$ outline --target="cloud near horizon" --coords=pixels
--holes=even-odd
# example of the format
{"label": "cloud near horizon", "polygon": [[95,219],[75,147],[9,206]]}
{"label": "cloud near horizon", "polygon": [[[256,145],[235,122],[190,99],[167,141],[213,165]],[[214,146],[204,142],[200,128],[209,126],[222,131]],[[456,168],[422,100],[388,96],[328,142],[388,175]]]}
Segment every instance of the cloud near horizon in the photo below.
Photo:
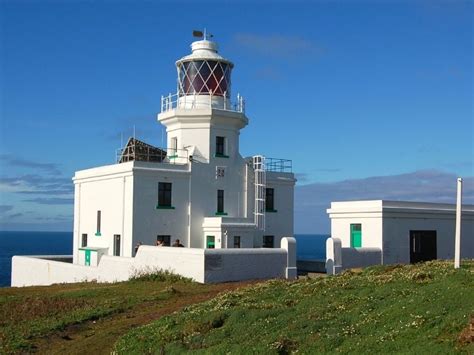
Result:
{"label": "cloud near horizon", "polygon": [[[430,202],[443,203],[455,203],[456,193],[456,183],[457,175],[436,170],[423,170],[398,175],[378,176],[359,179],[354,179],[328,183],[314,183],[295,187],[295,233],[330,233],[330,221],[326,211],[331,202],[340,201],[380,199],[389,200]],[[463,204],[474,204],[474,177],[470,176],[463,179]]]}
{"label": "cloud near horizon", "polygon": [[61,173],[58,164],[52,163],[45,163],[37,162],[25,159],[15,156],[11,154],[0,154],[0,163],[10,166],[14,167],[18,167],[30,169],[34,169],[39,170],[47,174],[56,175]]}

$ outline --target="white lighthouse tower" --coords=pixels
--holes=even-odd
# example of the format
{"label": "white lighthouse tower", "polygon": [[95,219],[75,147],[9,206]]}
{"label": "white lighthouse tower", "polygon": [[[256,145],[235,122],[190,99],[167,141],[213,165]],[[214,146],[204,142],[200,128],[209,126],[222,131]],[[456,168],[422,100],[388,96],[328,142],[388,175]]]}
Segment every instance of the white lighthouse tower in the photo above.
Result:
{"label": "white lighthouse tower", "polygon": [[293,193],[295,181],[289,160],[266,158],[262,155],[244,158],[239,153],[239,138],[241,129],[248,125],[243,98],[239,94],[231,101],[231,74],[234,64],[219,54],[217,45],[205,34],[191,45],[192,53],[176,61],[178,92],[162,97],[158,121],[166,127],[167,147],[157,148],[132,137],[119,153],[115,164],[79,171],[74,175],[75,193],[74,230],[74,263],[89,265],[104,255],[134,257],[136,244],[154,245],[161,240],[167,247],[179,243],[189,248],[246,248],[279,247],[281,237],[293,236]]}

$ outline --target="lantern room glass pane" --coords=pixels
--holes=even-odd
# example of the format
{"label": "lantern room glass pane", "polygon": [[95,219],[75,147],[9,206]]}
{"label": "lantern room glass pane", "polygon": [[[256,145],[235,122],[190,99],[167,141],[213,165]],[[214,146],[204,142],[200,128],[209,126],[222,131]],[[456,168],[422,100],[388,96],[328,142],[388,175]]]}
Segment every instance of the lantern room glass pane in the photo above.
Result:
{"label": "lantern room glass pane", "polygon": [[230,97],[230,89],[231,67],[226,63],[213,60],[197,60],[195,61],[182,63],[179,67],[179,91],[180,95],[204,94],[205,95],[212,91],[213,95],[223,96]]}

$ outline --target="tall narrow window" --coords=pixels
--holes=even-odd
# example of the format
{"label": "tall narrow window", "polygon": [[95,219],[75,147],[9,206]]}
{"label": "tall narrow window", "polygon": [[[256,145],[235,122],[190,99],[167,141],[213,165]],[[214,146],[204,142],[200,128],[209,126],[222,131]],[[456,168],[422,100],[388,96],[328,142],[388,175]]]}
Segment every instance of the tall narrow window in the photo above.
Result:
{"label": "tall narrow window", "polygon": [[265,248],[273,248],[274,246],[274,236],[265,235],[264,237],[263,235],[263,243],[262,247]]}
{"label": "tall narrow window", "polygon": [[240,248],[241,246],[241,240],[240,236],[234,236],[234,248]]}
{"label": "tall narrow window", "polygon": [[224,213],[224,190],[218,190],[217,193],[217,213]]}
{"label": "tall narrow window", "polygon": [[216,156],[225,156],[225,137],[216,136]]}
{"label": "tall narrow window", "polygon": [[101,212],[99,209],[97,212],[97,220],[96,233],[95,235],[97,236],[101,236]]}
{"label": "tall narrow window", "polygon": [[114,242],[113,255],[116,256],[120,256],[121,250],[121,236],[117,234],[115,235],[114,236]]}
{"label": "tall narrow window", "polygon": [[266,212],[276,212],[276,210],[274,208],[274,189],[272,188],[266,188],[265,204],[265,208]]}
{"label": "tall narrow window", "polygon": [[170,158],[176,157],[178,155],[177,151],[178,145],[178,141],[177,137],[172,137],[171,140],[171,145]]}
{"label": "tall narrow window", "polygon": [[159,182],[158,191],[158,208],[168,207],[168,208],[172,207],[171,202],[172,198],[172,184],[170,183],[163,182]]}
{"label": "tall narrow window", "polygon": [[362,247],[362,237],[361,224],[351,224],[350,227],[350,241],[351,245],[349,245],[353,248],[358,248]]}
{"label": "tall narrow window", "polygon": [[86,247],[87,245],[87,234],[82,234],[81,243],[81,247]]}

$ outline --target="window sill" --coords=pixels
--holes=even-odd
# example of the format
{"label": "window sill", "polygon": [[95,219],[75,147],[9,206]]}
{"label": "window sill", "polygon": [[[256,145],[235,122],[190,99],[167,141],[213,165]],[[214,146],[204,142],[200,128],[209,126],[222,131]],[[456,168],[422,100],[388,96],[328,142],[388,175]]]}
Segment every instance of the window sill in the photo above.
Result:
{"label": "window sill", "polygon": [[229,214],[225,212],[216,212],[215,215],[218,216],[226,216]]}
{"label": "window sill", "polygon": [[229,158],[229,157],[228,155],[220,154],[215,154],[214,157],[219,158]]}
{"label": "window sill", "polygon": [[267,213],[275,213],[279,211],[274,209],[269,210],[271,209],[267,210],[264,211]]}
{"label": "window sill", "polygon": [[162,206],[158,205],[157,204],[156,209],[175,209],[175,207],[173,206]]}
{"label": "window sill", "polygon": [[95,233],[95,236],[101,236],[101,234],[102,233],[99,232]]}

